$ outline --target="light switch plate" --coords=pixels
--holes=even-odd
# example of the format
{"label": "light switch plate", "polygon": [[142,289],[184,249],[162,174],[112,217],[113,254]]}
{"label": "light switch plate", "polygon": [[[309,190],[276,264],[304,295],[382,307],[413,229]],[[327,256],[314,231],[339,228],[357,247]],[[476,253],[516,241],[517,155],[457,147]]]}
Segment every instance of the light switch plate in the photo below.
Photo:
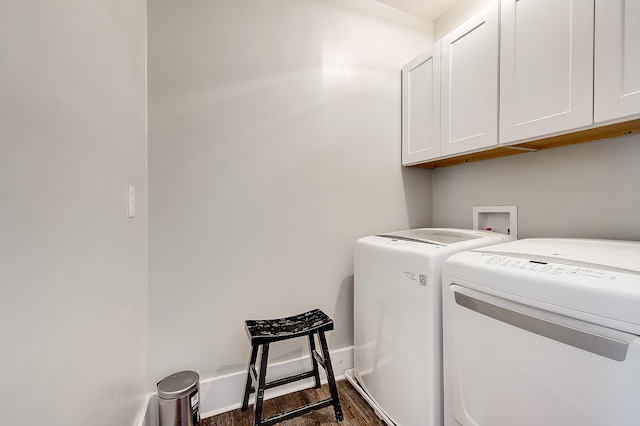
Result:
{"label": "light switch plate", "polygon": [[135,188],[129,185],[128,190],[128,218],[133,218],[135,215]]}

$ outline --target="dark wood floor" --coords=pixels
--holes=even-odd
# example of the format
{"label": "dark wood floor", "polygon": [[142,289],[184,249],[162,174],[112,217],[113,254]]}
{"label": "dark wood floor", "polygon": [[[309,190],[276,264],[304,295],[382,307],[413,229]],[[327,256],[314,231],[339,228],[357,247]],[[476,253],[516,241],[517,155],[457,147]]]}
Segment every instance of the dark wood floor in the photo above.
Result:
{"label": "dark wood floor", "polygon": [[[323,426],[327,425],[356,426],[386,426],[377,416],[373,410],[351,385],[345,379],[337,382],[340,399],[345,419],[340,423],[336,423],[333,407],[329,407],[280,423],[283,426]],[[263,411],[263,418],[313,402],[330,397],[327,385],[323,385],[320,389],[309,389],[293,393],[265,401]],[[201,420],[201,426],[251,426],[253,418],[253,405],[243,413],[238,409]]]}

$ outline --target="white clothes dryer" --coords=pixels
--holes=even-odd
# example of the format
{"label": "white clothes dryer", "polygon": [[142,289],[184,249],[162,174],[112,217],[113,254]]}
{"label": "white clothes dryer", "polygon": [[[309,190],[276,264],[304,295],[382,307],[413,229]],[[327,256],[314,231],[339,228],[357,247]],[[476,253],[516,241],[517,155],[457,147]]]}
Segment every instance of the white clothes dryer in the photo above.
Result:
{"label": "white clothes dryer", "polygon": [[512,236],[485,231],[437,228],[422,228],[366,237],[358,240],[355,245],[354,266],[354,369],[347,372],[347,377],[365,397],[384,421],[389,425],[416,426],[442,426],[441,270],[445,259],[456,252],[511,240]]}
{"label": "white clothes dryer", "polygon": [[525,239],[456,254],[446,260],[443,270],[444,426],[631,426],[640,424],[640,295],[640,242],[564,239]]}

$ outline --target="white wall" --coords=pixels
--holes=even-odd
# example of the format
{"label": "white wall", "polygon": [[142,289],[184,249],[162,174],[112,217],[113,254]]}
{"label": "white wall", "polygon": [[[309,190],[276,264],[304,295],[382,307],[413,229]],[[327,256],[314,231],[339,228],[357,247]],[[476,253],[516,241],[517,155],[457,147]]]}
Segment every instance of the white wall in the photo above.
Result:
{"label": "white wall", "polygon": [[[145,397],[146,277],[146,226],[145,1],[113,0],[38,2],[25,0],[0,2],[0,310],[0,423],[8,425],[41,424],[66,426],[105,425],[133,425]],[[136,186],[138,214],[133,220],[126,219],[126,186]]]}
{"label": "white wall", "polygon": [[435,20],[434,25],[434,40],[439,40],[470,18],[492,3],[498,2],[501,0],[459,0],[453,7]]}
{"label": "white wall", "polygon": [[[352,246],[357,238],[369,234],[431,224],[431,171],[400,168],[400,66],[432,44],[432,24],[369,0],[248,0],[194,1],[150,0],[149,5],[149,132],[150,203],[149,386],[166,375],[182,369],[195,369],[203,379],[245,369],[250,347],[243,328],[244,319],[278,317],[320,307],[335,319],[337,329],[328,336],[331,348],[352,346]],[[304,344],[274,346],[272,360],[291,359],[301,354]]]}
{"label": "white wall", "polygon": [[480,205],[518,205],[518,238],[537,237],[573,237],[640,240],[640,199],[637,187],[640,180],[640,168],[637,163],[640,156],[640,136],[635,135],[501,158],[439,169],[434,171],[433,208],[433,226],[455,226],[470,227],[472,223],[472,207]]}

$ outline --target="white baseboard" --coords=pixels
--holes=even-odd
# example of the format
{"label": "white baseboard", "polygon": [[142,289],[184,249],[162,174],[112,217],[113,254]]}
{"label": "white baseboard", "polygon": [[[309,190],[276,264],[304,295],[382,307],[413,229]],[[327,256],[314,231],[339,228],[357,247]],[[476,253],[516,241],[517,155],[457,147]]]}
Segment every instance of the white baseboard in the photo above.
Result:
{"label": "white baseboard", "polygon": [[159,426],[158,411],[158,402],[156,393],[149,393],[146,397],[141,409],[141,413],[137,422],[136,426]]}
{"label": "white baseboard", "polygon": [[[200,407],[201,419],[236,409],[240,408],[246,377],[246,370],[206,379],[200,381]],[[268,381],[300,373],[311,369],[311,362],[308,355],[291,360],[269,364],[268,369]],[[331,351],[331,360],[336,379],[345,379],[345,371],[353,368],[353,347],[347,347]],[[159,426],[157,393],[152,393],[148,395],[137,426]],[[308,379],[275,388],[270,389],[265,392],[265,399],[271,398],[311,387],[313,386],[313,379]],[[326,382],[324,370],[320,368],[322,383]],[[249,402],[252,403],[253,396]]]}

